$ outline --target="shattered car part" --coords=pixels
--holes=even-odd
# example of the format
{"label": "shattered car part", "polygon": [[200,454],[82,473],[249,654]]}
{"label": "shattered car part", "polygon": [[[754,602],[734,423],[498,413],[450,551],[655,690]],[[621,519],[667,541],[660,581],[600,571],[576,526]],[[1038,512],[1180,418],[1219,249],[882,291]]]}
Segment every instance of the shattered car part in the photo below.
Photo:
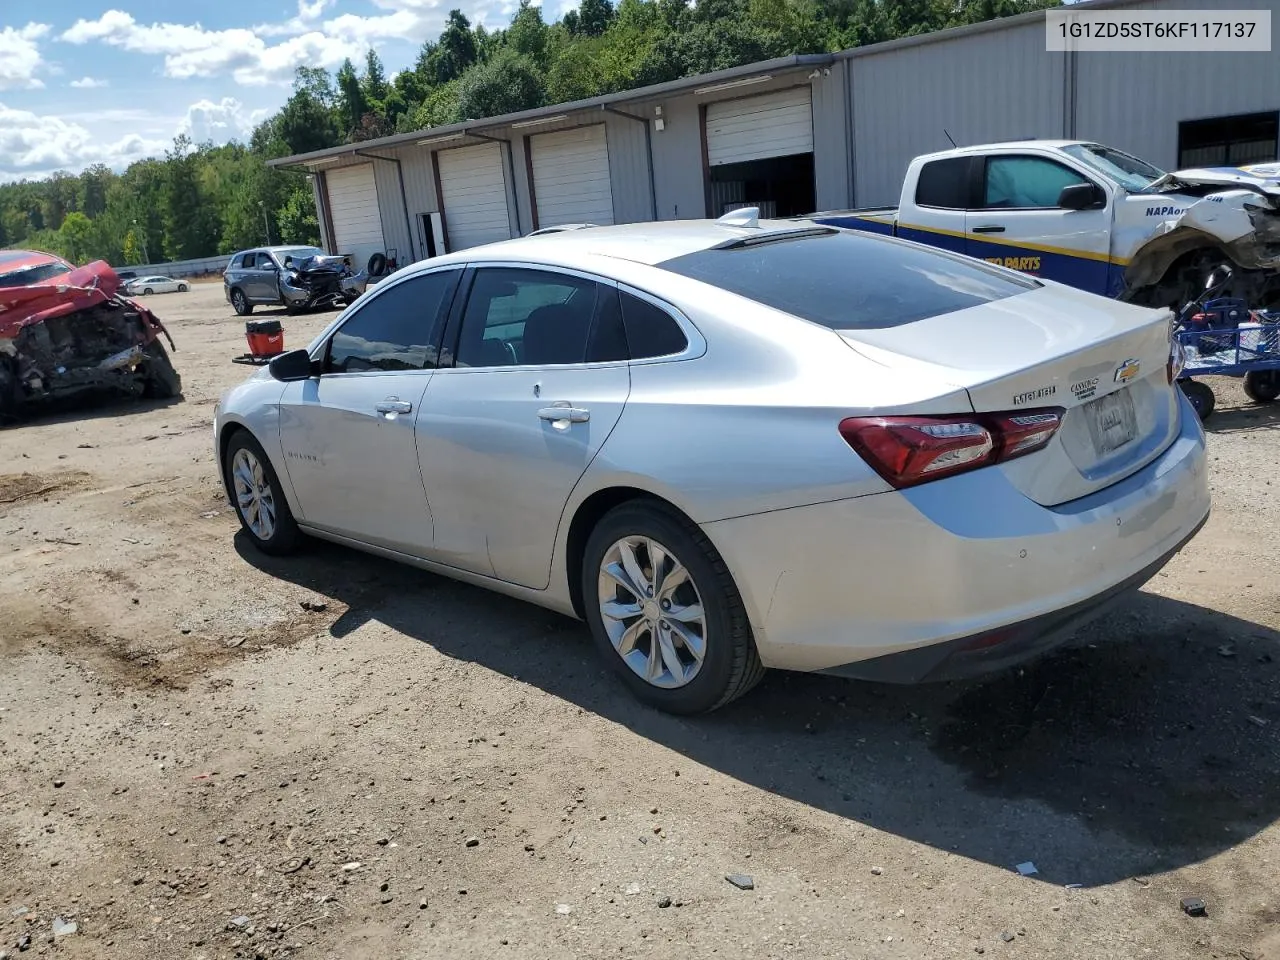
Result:
{"label": "shattered car part", "polygon": [[364,271],[352,272],[349,257],[338,255],[312,256],[297,262],[287,256],[280,282],[280,292],[287,308],[299,310],[321,307],[342,307],[354,301],[367,288],[368,274]]}
{"label": "shattered car part", "polygon": [[[120,280],[103,260],[78,268],[48,254],[10,251],[0,255],[0,421],[16,419],[29,404],[90,391],[108,391],[132,396],[173,397],[181,393],[181,380],[160,340],[162,334],[176,350],[167,329],[148,309],[119,294]],[[17,276],[21,285],[6,285],[6,279]]]}
{"label": "shattered car part", "polygon": [[1163,305],[1203,286],[1204,280],[1214,268],[1228,262],[1235,268],[1231,286],[1223,295],[1238,298],[1261,310],[1280,308],[1280,179],[1265,164],[1252,168],[1209,168],[1175,171],[1155,180],[1137,200],[1150,203],[1153,193],[1164,202],[1158,207],[1159,223],[1137,231],[1125,273],[1126,292],[1121,298],[1140,304]]}

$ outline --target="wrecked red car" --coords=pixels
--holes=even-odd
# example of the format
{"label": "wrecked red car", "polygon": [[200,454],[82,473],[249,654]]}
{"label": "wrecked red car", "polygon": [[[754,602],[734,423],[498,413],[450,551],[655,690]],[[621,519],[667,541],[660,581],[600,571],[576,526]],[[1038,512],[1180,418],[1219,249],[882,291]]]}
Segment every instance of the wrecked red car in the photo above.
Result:
{"label": "wrecked red car", "polygon": [[120,280],[106,262],[99,261],[77,268],[52,254],[0,249],[0,422],[17,419],[28,405],[88,391],[105,391],[141,397],[170,398],[181,394],[181,381],[159,337],[165,336],[171,348],[177,349],[163,324],[147,308],[119,294]]}

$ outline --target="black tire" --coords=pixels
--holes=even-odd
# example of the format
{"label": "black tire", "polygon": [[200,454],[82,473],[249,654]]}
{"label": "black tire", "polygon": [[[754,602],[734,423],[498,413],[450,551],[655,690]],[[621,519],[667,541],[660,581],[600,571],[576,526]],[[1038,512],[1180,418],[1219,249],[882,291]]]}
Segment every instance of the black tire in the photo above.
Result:
{"label": "black tire", "polygon": [[145,360],[144,373],[144,397],[156,399],[166,399],[178,397],[182,392],[182,381],[162,343],[157,339],[144,349]]}
{"label": "black tire", "polygon": [[147,287],[143,291],[143,295],[152,295],[154,292],[153,288]]}
{"label": "black tire", "polygon": [[178,288],[178,292],[183,293],[188,292],[189,288],[187,284],[179,284]]}
{"label": "black tire", "polygon": [[1212,389],[1206,385],[1197,381],[1186,379],[1178,382],[1202,422],[1208,419],[1214,410],[1216,401]]}
{"label": "black tire", "polygon": [[367,270],[370,276],[381,276],[386,269],[387,265],[387,260],[385,255],[379,252],[372,255],[368,261]]}
{"label": "black tire", "polygon": [[231,291],[231,304],[237,315],[242,316],[247,316],[252,314],[253,310],[253,305],[249,303],[248,299],[242,290],[236,288]]}
{"label": "black tire", "polygon": [[[703,532],[671,507],[656,501],[634,500],[614,508],[599,521],[586,543],[582,568],[582,593],[584,614],[599,651],[638,700],[671,714],[689,715],[710,712],[747,693],[764,675],[742,599],[725,563]],[[685,685],[666,689],[650,684],[627,665],[610,640],[600,608],[598,589],[599,572],[606,554],[615,543],[627,537],[646,537],[658,541],[685,566],[702,603],[706,643],[701,667]]]}
{"label": "black tire", "polygon": [[[239,429],[231,438],[227,447],[224,463],[224,480],[243,530],[257,549],[268,555],[281,556],[293,553],[297,548],[301,538],[301,534],[293,517],[279,479],[262,447],[247,430]],[[275,512],[274,528],[270,536],[264,538],[254,531],[253,526],[238,498],[236,482],[233,477],[233,468],[239,451],[245,451],[260,464],[263,476],[270,489],[272,502]]]}
{"label": "black tire", "polygon": [[1265,371],[1251,371],[1245,374],[1243,381],[1243,390],[1250,399],[1256,403],[1270,403],[1280,398],[1280,370],[1269,370]]}
{"label": "black tire", "polygon": [[19,419],[22,399],[22,389],[17,374],[15,362],[9,357],[0,355],[0,427],[15,422]]}

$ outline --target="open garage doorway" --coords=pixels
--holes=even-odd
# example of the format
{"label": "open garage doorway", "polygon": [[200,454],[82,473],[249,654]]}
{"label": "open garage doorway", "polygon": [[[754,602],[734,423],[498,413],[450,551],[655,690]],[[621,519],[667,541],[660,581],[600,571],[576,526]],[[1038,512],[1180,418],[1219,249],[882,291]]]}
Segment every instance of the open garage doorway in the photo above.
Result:
{"label": "open garage doorway", "polygon": [[804,85],[773,92],[712,103],[705,106],[704,135],[709,216],[716,217],[742,206],[758,206],[762,217],[786,217],[806,214],[816,209],[811,94],[810,86]]}

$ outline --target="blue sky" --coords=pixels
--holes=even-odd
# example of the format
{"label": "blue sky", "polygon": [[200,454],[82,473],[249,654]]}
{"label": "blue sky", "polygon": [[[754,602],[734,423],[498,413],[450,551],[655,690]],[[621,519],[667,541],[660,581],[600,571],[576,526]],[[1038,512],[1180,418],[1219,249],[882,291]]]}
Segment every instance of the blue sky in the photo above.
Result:
{"label": "blue sky", "polygon": [[[378,50],[390,75],[413,62],[422,40],[437,38],[449,9],[458,5],[468,17],[491,28],[506,25],[517,0],[269,0],[265,2],[142,0],[60,0],[51,3],[0,3],[0,182],[44,175],[59,168],[75,172],[100,161],[120,170],[132,160],[161,153],[179,131],[219,142],[248,135],[256,121],[278,108],[288,95],[294,69],[300,64],[335,69],[347,55],[359,64],[370,45]],[[549,19],[563,4],[552,0],[546,7]]]}

